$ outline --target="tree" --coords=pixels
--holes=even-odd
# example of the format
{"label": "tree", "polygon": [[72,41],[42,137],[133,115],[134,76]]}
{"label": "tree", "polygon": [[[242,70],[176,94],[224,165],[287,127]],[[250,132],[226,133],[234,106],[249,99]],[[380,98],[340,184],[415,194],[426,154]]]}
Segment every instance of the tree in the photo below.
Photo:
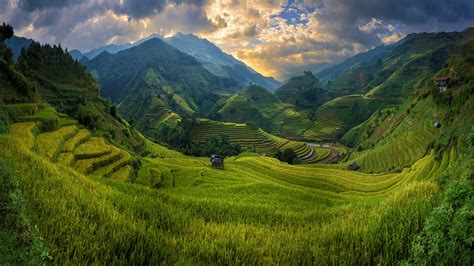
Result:
{"label": "tree", "polygon": [[9,24],[7,24],[3,23],[0,27],[0,42],[4,43],[3,42],[7,39],[10,39],[14,34],[13,27]]}
{"label": "tree", "polygon": [[281,161],[286,162],[290,164],[292,164],[294,163],[296,158],[297,158],[296,154],[292,149],[288,148],[282,151],[280,149],[276,155],[277,158]]}

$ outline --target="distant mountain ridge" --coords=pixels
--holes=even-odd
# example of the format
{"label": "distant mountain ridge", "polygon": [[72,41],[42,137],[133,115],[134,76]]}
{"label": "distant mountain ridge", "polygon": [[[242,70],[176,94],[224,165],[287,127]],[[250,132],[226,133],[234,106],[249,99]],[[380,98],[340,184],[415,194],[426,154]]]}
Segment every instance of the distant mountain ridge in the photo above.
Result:
{"label": "distant mountain ridge", "polygon": [[358,54],[343,61],[342,62],[326,68],[316,73],[315,76],[317,78],[324,84],[328,83],[327,82],[336,78],[344,72],[353,67],[358,66],[365,63],[374,61],[378,60],[382,60],[388,57],[398,43],[394,43],[396,44],[378,46],[366,52]]}
{"label": "distant mountain ridge", "polygon": [[255,84],[266,88],[271,91],[273,91],[282,84],[271,77],[265,77],[242,62],[227,54],[211,42],[206,39],[198,37],[192,34],[186,34],[178,33],[173,36],[165,39],[168,43],[180,50],[195,57],[205,68],[215,75],[235,79],[244,86]]}
{"label": "distant mountain ridge", "polygon": [[280,82],[270,77],[265,77],[242,62],[236,59],[232,56],[224,52],[218,47],[206,39],[198,37],[192,34],[186,34],[178,33],[173,36],[166,38],[158,34],[153,34],[134,43],[120,44],[112,44],[97,48],[85,53],[75,50],[70,51],[73,58],[87,62],[84,57],[91,60],[104,52],[115,54],[121,51],[137,46],[150,39],[157,38],[165,41],[169,44],[177,49],[194,57],[210,72],[217,76],[233,79],[240,83],[242,87],[253,84],[259,85],[266,88],[270,91],[273,91],[282,84]]}
{"label": "distant mountain ridge", "polygon": [[12,38],[6,40],[5,42],[6,46],[10,48],[12,50],[14,58],[17,59],[19,56],[21,51],[24,47],[28,47],[33,41],[32,39],[21,37],[16,36],[12,36]]}

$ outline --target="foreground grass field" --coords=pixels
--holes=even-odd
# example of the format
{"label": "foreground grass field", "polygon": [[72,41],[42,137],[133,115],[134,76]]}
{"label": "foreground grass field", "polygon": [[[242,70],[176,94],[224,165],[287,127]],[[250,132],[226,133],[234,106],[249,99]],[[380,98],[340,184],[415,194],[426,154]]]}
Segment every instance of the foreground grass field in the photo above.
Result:
{"label": "foreground grass field", "polygon": [[[451,160],[457,160],[454,149],[439,162],[429,154],[399,173],[387,174],[366,174],[338,169],[324,165],[290,166],[275,159],[254,154],[245,154],[227,159],[225,171],[210,168],[208,159],[182,156],[154,144],[149,144],[153,157],[144,158],[136,182],[142,185],[92,175],[86,176],[68,166],[55,162],[30,148],[32,141],[34,147],[42,134],[16,134],[14,130],[11,136],[0,136],[1,155],[16,171],[27,202],[27,212],[43,236],[56,263],[91,264],[226,263],[244,263],[249,264],[286,263],[336,264],[350,261],[359,264],[391,263],[407,257],[412,236],[421,229],[426,216],[438,200],[438,185],[429,178],[444,170]],[[91,138],[87,143],[102,146],[101,141]],[[149,188],[159,182],[160,189]],[[31,122],[22,125],[31,130]],[[82,149],[75,149],[78,154]]]}

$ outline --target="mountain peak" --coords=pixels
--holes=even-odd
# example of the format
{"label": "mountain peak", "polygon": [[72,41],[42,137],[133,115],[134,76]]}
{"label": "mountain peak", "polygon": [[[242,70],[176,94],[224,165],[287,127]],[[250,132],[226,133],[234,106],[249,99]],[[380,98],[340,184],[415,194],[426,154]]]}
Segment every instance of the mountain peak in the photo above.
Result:
{"label": "mountain peak", "polygon": [[153,33],[148,36],[133,43],[134,47],[135,46],[139,45],[149,40],[153,39],[157,39],[164,40],[164,37],[162,35],[155,33]]}

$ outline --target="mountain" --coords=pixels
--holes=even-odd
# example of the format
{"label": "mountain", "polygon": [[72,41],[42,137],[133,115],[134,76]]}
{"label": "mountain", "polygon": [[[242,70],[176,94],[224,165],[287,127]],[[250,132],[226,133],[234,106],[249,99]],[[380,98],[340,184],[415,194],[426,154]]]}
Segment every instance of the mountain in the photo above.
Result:
{"label": "mountain", "polygon": [[397,46],[397,42],[396,44],[378,46],[366,52],[358,54],[335,65],[326,68],[316,73],[314,76],[324,84],[331,80],[333,80],[348,70],[363,64],[370,63],[378,60],[382,60],[388,57],[393,50]]}
{"label": "mountain", "polygon": [[15,59],[17,59],[22,49],[29,46],[33,41],[32,39],[24,38],[25,37],[12,36],[11,38],[6,40],[5,43],[5,45],[11,49],[12,49],[13,54]]}
{"label": "mountain", "polygon": [[246,87],[232,96],[216,105],[210,115],[211,118],[227,122],[242,123],[252,122],[258,124],[260,127],[271,130],[272,128],[272,118],[282,110],[284,106],[273,94],[261,86],[255,85]]}
{"label": "mountain", "polygon": [[84,56],[84,54],[78,50],[76,49],[69,51],[70,54],[73,59],[80,61]]}
{"label": "mountain", "polygon": [[427,83],[432,82],[431,77],[440,70],[448,61],[450,57],[458,53],[458,45],[474,40],[474,28],[468,28],[462,32],[438,33],[427,33],[411,34],[395,46],[391,53],[384,60],[378,59],[374,62],[369,62],[359,65],[347,70],[333,80],[328,82],[327,86],[328,90],[342,93],[347,96],[339,97],[324,104],[315,112],[316,123],[320,125],[319,132],[319,137],[323,139],[331,139],[342,137],[345,132],[359,123],[367,119],[375,112],[382,109],[399,105],[419,88]]}
{"label": "mountain", "polygon": [[164,37],[158,34],[152,34],[145,38],[139,40],[134,43],[120,44],[113,44],[100,47],[92,50],[83,54],[76,50],[70,52],[73,57],[78,60],[83,60],[87,64],[86,57],[89,61],[104,52],[111,54],[115,54],[121,51],[126,50],[139,45],[149,40],[156,38],[164,40],[169,44],[181,51],[190,55],[197,59],[208,71],[217,76],[235,80],[243,87],[253,83],[264,87],[273,92],[281,83],[272,78],[263,76],[242,62],[225,53],[215,45],[207,40],[203,39],[191,34],[186,34],[178,33],[173,36],[165,39]]}
{"label": "mountain", "polygon": [[293,77],[286,83],[275,91],[275,95],[283,102],[292,104],[299,109],[304,109],[309,108],[313,109],[318,107],[324,103],[336,97],[336,93],[325,90],[317,78],[309,71],[305,71],[304,75],[300,76]]}
{"label": "mountain", "polygon": [[87,57],[88,59],[92,59],[96,57],[100,54],[104,52],[110,53],[111,54],[115,54],[119,52],[139,45],[151,39],[157,38],[160,39],[164,39],[162,35],[156,34],[152,34],[148,36],[133,43],[117,44],[112,44],[96,48],[89,51],[83,54],[83,56]]}
{"label": "mountain", "polygon": [[205,39],[200,38],[192,34],[188,34],[176,33],[178,34],[165,39],[168,43],[180,50],[195,57],[205,68],[215,75],[233,79],[245,86],[251,84],[255,84],[266,88],[271,91],[273,91],[281,84],[272,78],[266,77],[263,76],[242,62],[223,52],[222,50],[212,43]]}
{"label": "mountain", "polygon": [[88,59],[92,59],[96,57],[102,53],[105,52],[112,54],[115,54],[123,50],[129,49],[130,48],[134,46],[131,44],[111,44],[109,45],[104,46],[97,48],[96,48],[83,54],[83,56],[87,57]]}
{"label": "mountain", "polygon": [[189,117],[198,115],[205,116],[221,96],[234,91],[238,84],[232,80],[215,76],[208,71],[193,57],[180,51],[158,38],[153,38],[139,45],[115,54],[103,53],[88,62],[87,67],[97,78],[101,87],[101,95],[107,97],[120,104],[119,109],[129,120],[133,120],[138,127],[148,134],[157,129],[161,122],[167,121],[175,123],[182,117]]}

